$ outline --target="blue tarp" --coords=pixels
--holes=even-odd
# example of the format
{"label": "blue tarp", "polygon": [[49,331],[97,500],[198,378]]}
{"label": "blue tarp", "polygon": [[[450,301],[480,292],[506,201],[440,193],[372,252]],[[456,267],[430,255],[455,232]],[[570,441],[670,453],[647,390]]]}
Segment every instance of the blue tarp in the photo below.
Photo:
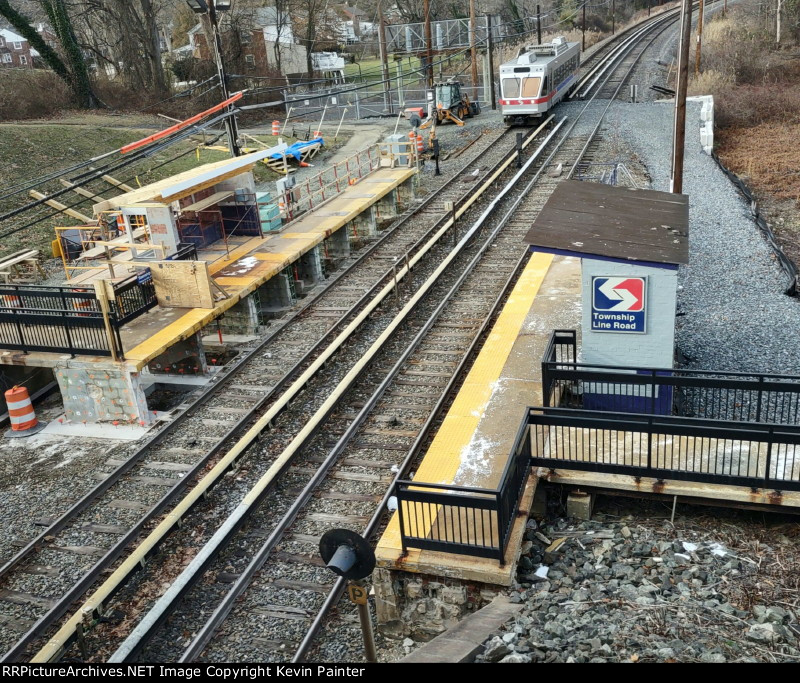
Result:
{"label": "blue tarp", "polygon": [[[302,157],[302,150],[312,145],[318,144],[324,146],[324,141],[322,137],[318,137],[307,141],[299,141],[288,147],[285,151],[286,156],[294,157],[297,161],[301,161]],[[276,159],[281,159],[282,155],[279,153],[271,154],[271,158]]]}

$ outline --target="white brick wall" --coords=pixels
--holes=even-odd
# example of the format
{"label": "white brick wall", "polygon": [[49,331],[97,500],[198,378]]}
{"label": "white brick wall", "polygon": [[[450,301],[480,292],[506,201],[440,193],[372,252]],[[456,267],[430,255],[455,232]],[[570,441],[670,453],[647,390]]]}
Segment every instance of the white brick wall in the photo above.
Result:
{"label": "white brick wall", "polygon": [[[582,261],[582,339],[580,359],[583,363],[615,365],[634,367],[673,367],[677,284],[677,271],[634,264],[608,262],[585,258]],[[647,334],[596,332],[591,330],[592,290],[592,278],[596,276],[647,277],[647,283],[645,310]]]}

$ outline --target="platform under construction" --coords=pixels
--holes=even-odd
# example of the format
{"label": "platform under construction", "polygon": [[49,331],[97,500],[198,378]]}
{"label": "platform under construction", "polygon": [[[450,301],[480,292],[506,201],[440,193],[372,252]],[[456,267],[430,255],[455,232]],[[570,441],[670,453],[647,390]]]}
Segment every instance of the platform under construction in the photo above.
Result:
{"label": "platform under construction", "polygon": [[201,331],[215,320],[214,332],[240,336],[256,336],[263,325],[283,312],[348,258],[352,249],[375,237],[381,225],[392,219],[413,198],[416,169],[409,154],[397,155],[398,143],[366,149],[335,182],[314,178],[314,183],[283,183],[275,193],[257,192],[251,171],[271,150],[208,164],[95,204],[93,223],[57,229],[55,248],[63,257],[66,279],[63,286],[5,285],[0,292],[4,305],[0,310],[0,363],[10,377],[16,368],[51,368],[64,400],[66,422],[87,423],[111,421],[147,425],[154,419],[141,386],[148,376],[208,376]]}

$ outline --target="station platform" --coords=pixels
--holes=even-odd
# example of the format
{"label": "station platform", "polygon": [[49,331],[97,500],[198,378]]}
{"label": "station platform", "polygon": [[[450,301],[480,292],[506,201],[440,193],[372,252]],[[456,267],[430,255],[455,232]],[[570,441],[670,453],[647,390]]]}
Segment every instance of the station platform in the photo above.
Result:
{"label": "station platform", "polygon": [[[226,244],[221,241],[198,250],[198,261],[206,261],[211,278],[220,293],[212,308],[157,307],[126,324],[120,331],[125,361],[116,362],[106,356],[83,355],[68,359],[61,353],[0,351],[0,364],[49,367],[88,368],[98,372],[109,369],[137,372],[178,342],[188,339],[235,306],[276,275],[366,212],[412,177],[416,171],[412,168],[380,168],[344,190],[341,194],[288,224],[283,231],[258,237],[229,237]],[[99,277],[108,277],[108,270],[104,267],[83,273],[68,284],[87,284]]]}
{"label": "station platform", "polygon": [[[214,309],[166,309],[175,319],[166,326],[160,321],[159,330],[125,352],[126,361],[138,369],[162,353],[177,341],[187,338],[210,323],[305,254],[369,209],[381,199],[413,176],[416,170],[405,168],[384,168],[376,171],[356,184],[345,189],[342,194],[290,224],[279,234],[252,238],[237,245],[229,253],[215,254],[209,249],[198,251],[198,260],[208,260],[210,277],[229,297],[216,303]],[[135,325],[138,320],[131,325],[131,335],[136,334]],[[139,326],[148,326],[143,319]],[[224,249],[224,245],[217,245],[217,249]]]}
{"label": "station platform", "polygon": [[[510,455],[521,419],[528,406],[541,404],[542,397],[540,361],[553,329],[580,326],[581,310],[581,267],[579,258],[534,253],[523,272],[414,476],[414,481],[493,489],[497,486]],[[502,566],[497,560],[411,548],[403,555],[398,516],[395,512],[376,549],[378,567],[510,586],[528,515],[518,517],[512,530],[505,561]],[[535,477],[530,475],[519,507],[530,511],[535,489]]]}

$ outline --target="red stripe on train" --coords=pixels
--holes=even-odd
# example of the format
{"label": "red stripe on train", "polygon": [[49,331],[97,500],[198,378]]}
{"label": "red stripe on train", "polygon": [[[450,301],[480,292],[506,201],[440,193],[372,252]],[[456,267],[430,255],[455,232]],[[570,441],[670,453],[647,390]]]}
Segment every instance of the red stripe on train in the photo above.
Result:
{"label": "red stripe on train", "polygon": [[523,99],[509,100],[501,99],[500,102],[501,105],[532,105],[537,104],[544,103],[550,100],[556,93],[556,91],[552,91],[548,96],[538,98],[530,99]]}

